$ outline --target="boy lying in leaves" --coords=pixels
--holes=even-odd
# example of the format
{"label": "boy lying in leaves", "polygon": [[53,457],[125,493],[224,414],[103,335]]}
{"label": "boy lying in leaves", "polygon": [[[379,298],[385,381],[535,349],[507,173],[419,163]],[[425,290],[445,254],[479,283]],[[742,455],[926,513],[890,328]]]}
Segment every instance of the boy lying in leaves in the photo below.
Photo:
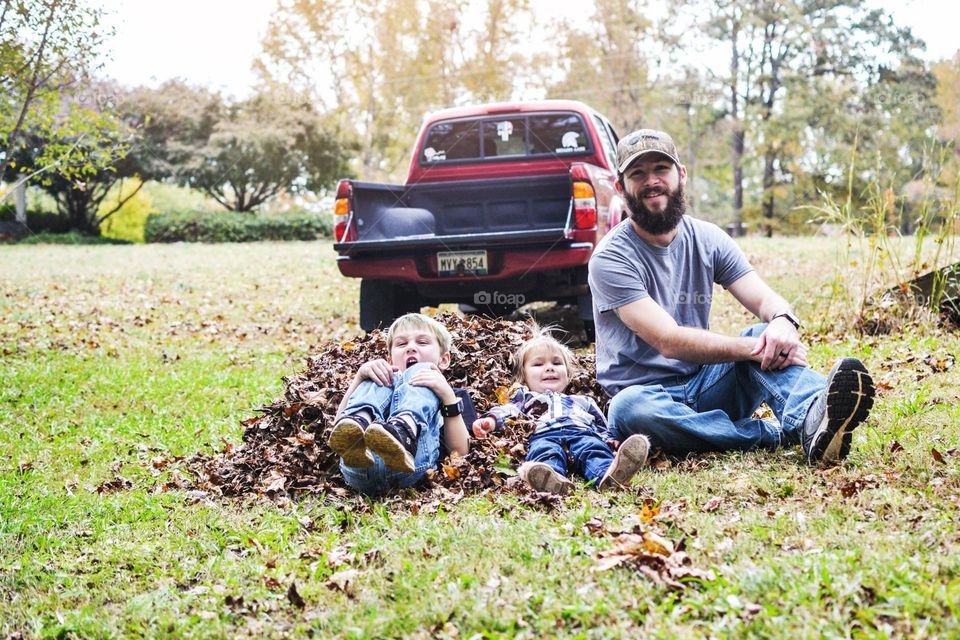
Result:
{"label": "boy lying in leaves", "polygon": [[328,440],[329,447],[341,457],[340,466],[346,484],[365,495],[381,495],[397,488],[412,486],[422,479],[428,470],[436,466],[442,448],[465,456],[469,447],[465,418],[472,422],[476,415],[469,395],[464,389],[452,389],[442,373],[450,364],[451,337],[446,327],[428,316],[412,312],[399,318],[389,328],[386,340],[390,358],[371,360],[361,365],[345,394],[337,412],[337,418]]}
{"label": "boy lying in leaves", "polygon": [[573,458],[573,469],[601,489],[628,486],[632,478],[647,461],[649,443],[646,436],[637,434],[626,439],[615,454],[606,438],[608,429],[605,418],[593,399],[587,396],[565,394],[575,363],[574,353],[543,330],[538,330],[534,337],[519,348],[514,358],[518,382],[522,385],[507,404],[492,408],[472,424],[473,434],[478,438],[484,438],[497,427],[502,427],[505,419],[523,415],[536,420],[536,430],[530,440],[526,461],[519,467],[518,474],[535,491],[564,494],[570,491],[573,485],[567,477],[567,450]]}

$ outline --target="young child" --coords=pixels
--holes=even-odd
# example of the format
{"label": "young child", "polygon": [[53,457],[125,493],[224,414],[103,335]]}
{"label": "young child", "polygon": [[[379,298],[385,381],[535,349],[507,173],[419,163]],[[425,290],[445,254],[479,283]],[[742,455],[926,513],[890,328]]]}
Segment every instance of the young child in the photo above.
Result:
{"label": "young child", "polygon": [[575,470],[600,489],[627,485],[647,460],[649,442],[644,435],[633,435],[623,442],[615,454],[605,439],[608,430],[606,420],[591,397],[563,394],[576,362],[572,352],[542,329],[538,335],[521,346],[515,357],[518,381],[522,384],[509,403],[493,408],[472,424],[475,437],[482,438],[501,425],[505,418],[523,415],[536,420],[536,429],[530,440],[526,460],[518,470],[518,475],[535,491],[566,494],[573,486],[567,476],[567,450],[573,456]]}
{"label": "young child", "polygon": [[365,494],[376,495],[415,484],[437,463],[442,448],[464,455],[468,452],[468,434],[464,418],[474,421],[475,413],[469,395],[465,390],[452,389],[442,373],[450,364],[451,336],[444,326],[431,318],[415,312],[398,318],[389,328],[386,339],[389,358],[368,361],[360,367],[345,394],[337,412],[337,418],[327,443],[341,458],[341,470],[348,485]]}

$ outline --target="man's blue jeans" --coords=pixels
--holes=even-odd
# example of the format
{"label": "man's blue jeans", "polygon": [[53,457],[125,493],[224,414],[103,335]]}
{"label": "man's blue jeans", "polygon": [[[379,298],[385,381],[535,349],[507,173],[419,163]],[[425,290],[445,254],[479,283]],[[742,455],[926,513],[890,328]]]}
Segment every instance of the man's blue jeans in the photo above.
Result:
{"label": "man's blue jeans", "polygon": [[595,431],[574,427],[558,427],[533,436],[530,441],[526,461],[542,462],[549,465],[564,477],[568,477],[566,447],[574,459],[574,470],[590,481],[599,482],[614,459],[614,454],[607,443]]}
{"label": "man's blue jeans", "polygon": [[[704,365],[692,376],[678,376],[623,389],[612,399],[609,409],[609,423],[612,435],[621,441],[630,435],[638,433],[647,435],[653,447],[658,447],[668,454],[679,455],[692,452],[759,449],[798,444],[806,413],[818,394],[825,388],[827,378],[807,367],[791,366],[784,369],[762,371],[757,362],[742,362]],[[751,416],[763,401],[769,404],[781,426]],[[743,332],[743,336],[759,336],[767,325],[758,323]]]}
{"label": "man's blue jeans", "polygon": [[436,465],[439,455],[439,438],[442,418],[439,414],[439,400],[432,390],[426,387],[410,385],[406,381],[416,372],[430,366],[425,363],[418,363],[401,373],[393,372],[393,386],[382,386],[371,380],[364,380],[349,398],[343,415],[351,414],[363,409],[371,412],[374,421],[381,422],[390,417],[403,413],[409,414],[421,426],[418,438],[414,472],[410,473],[388,469],[380,457],[373,453],[374,465],[368,468],[356,468],[347,466],[341,461],[341,470],[347,485],[362,493],[370,495],[381,495],[397,488],[412,486],[422,479],[428,470]]}

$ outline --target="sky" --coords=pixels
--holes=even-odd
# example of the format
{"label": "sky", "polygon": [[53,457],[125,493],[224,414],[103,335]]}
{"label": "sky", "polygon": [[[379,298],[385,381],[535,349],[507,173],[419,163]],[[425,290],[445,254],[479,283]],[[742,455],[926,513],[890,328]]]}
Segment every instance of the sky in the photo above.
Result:
{"label": "sky", "polygon": [[[108,11],[107,22],[115,28],[115,35],[109,42],[111,51],[103,69],[104,74],[126,84],[155,86],[168,79],[176,77],[238,97],[246,96],[256,79],[250,66],[260,49],[260,43],[276,0],[254,0],[243,2],[232,0],[165,0],[162,4],[140,0],[90,0]],[[956,34],[956,26],[960,21],[960,2],[953,0],[872,0],[872,4],[890,11],[898,24],[911,27],[914,33],[928,42],[927,58],[933,60],[951,57],[960,47]],[[583,3],[576,0],[532,0],[533,8],[565,13],[582,11]]]}

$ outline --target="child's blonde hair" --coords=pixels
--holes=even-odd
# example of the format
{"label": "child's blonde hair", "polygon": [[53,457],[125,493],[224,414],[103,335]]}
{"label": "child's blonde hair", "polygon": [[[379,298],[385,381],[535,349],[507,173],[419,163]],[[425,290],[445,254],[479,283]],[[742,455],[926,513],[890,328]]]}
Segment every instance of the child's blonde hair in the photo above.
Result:
{"label": "child's blonde hair", "polygon": [[521,384],[526,384],[524,377],[524,366],[531,353],[538,348],[546,348],[559,354],[571,378],[580,370],[575,356],[570,348],[552,336],[552,327],[541,327],[534,323],[531,328],[534,336],[522,344],[513,355],[513,364],[516,380]]}
{"label": "child's blonde hair", "polygon": [[396,333],[403,330],[414,329],[419,329],[431,331],[435,335],[440,349],[441,355],[450,352],[452,341],[451,335],[445,326],[431,317],[418,313],[409,313],[396,319],[390,326],[386,337],[387,349],[391,351]]}

